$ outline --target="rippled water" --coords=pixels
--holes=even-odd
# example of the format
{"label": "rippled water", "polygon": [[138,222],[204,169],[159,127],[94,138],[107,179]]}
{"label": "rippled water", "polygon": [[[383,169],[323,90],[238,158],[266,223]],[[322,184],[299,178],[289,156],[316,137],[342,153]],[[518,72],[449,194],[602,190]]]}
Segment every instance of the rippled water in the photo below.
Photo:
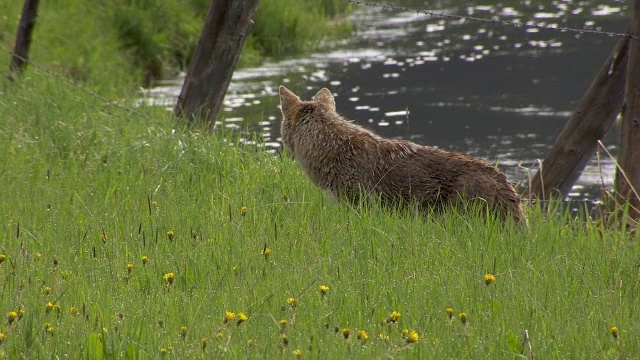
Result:
{"label": "rippled water", "polygon": [[[434,5],[430,10],[451,14],[487,18],[497,17],[523,25],[519,27],[468,20],[447,18],[358,6],[353,18],[357,31],[351,40],[333,45],[325,52],[298,59],[267,63],[259,67],[235,71],[218,126],[245,131],[247,142],[255,140],[255,133],[274,151],[280,147],[277,87],[282,83],[305,98],[310,97],[322,87],[328,87],[335,94],[338,112],[385,136],[410,139],[416,142],[482,157],[502,167],[513,181],[526,181],[529,172],[521,169],[534,167],[537,160],[543,158],[618,39],[603,35],[545,30],[540,27],[569,27],[583,29],[622,32],[628,20],[626,5],[619,1],[555,1],[540,5],[530,1],[515,2],[509,1],[502,5]],[[599,162],[595,157],[572,191],[571,199],[598,198],[600,184],[611,187],[614,171],[612,160],[603,155]],[[181,78],[146,91],[146,101],[161,106],[172,107],[180,90]],[[618,138],[616,128],[603,141],[615,153]]]}

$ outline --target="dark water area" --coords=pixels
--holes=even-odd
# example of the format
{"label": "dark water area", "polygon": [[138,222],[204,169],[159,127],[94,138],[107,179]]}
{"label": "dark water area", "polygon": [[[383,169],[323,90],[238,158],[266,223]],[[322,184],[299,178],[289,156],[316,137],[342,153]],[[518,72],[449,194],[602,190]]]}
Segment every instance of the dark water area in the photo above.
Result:
{"label": "dark water area", "polygon": [[[449,14],[515,21],[528,24],[520,27],[454,18],[420,15],[415,11],[389,10],[358,5],[352,17],[356,30],[352,39],[331,45],[323,52],[299,59],[267,63],[257,68],[236,71],[225,100],[225,107],[217,126],[244,131],[247,143],[259,138],[274,152],[280,147],[278,86],[282,83],[304,98],[310,98],[322,87],[328,87],[335,95],[338,112],[386,137],[410,139],[415,142],[481,157],[501,167],[513,181],[525,184],[538,160],[544,157],[619,38],[604,35],[540,29],[549,26],[617,32],[623,32],[629,17],[626,5],[619,1],[556,1],[537,4],[529,1],[509,2],[498,5],[473,5],[453,2],[439,3],[427,9]],[[611,188],[614,174],[613,161],[601,152],[599,159],[594,157],[570,194],[572,200],[594,200],[600,196],[602,185]],[[172,107],[180,90],[181,78],[147,91],[147,102]],[[615,125],[602,142],[615,154],[618,135]],[[411,9],[425,10],[424,5],[417,5]]]}

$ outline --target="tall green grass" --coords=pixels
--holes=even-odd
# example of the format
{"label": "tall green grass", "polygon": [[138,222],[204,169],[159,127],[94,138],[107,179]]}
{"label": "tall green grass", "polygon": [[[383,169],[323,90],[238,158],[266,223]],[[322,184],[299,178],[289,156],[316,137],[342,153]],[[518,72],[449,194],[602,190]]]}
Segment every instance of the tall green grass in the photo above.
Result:
{"label": "tall green grass", "polygon": [[[336,359],[353,358],[530,358],[529,345],[538,359],[593,358],[633,358],[640,352],[638,244],[620,229],[601,230],[595,222],[574,220],[569,214],[552,212],[548,219],[540,209],[529,208],[530,228],[520,228],[453,212],[431,219],[374,206],[356,210],[333,200],[313,186],[287,153],[273,155],[258,147],[242,145],[232,133],[219,132],[212,135],[195,128],[183,128],[160,109],[139,108],[144,117],[110,106],[44,74],[35,72],[18,83],[1,82],[0,108],[0,254],[7,256],[0,265],[1,359],[68,358],[106,359],[111,358],[293,358],[299,349],[302,358]],[[482,277],[489,273],[497,278],[488,286]],[[394,324],[389,317],[394,310],[401,314]],[[237,325],[240,311],[250,318]],[[324,297],[320,291],[321,284],[330,288]],[[225,323],[226,310],[236,316]],[[612,337],[611,327],[617,327],[619,338]],[[458,316],[465,312],[466,325]],[[453,308],[451,320],[445,309]]]}
{"label": "tall green grass", "polygon": [[[154,80],[175,76],[178,71],[186,69],[193,54],[211,1],[207,0],[180,1],[176,0],[112,0],[96,2],[90,1],[60,0],[52,2],[41,2],[31,48],[31,60],[50,67],[76,80],[96,86],[121,88],[122,84],[103,83],[110,79],[127,80],[132,84],[150,85]],[[239,65],[254,65],[268,57],[282,57],[293,56],[321,45],[321,40],[345,36],[350,26],[342,20],[349,12],[349,4],[340,0],[316,0],[303,2],[295,0],[260,1],[253,28],[247,39]],[[2,1],[0,7],[0,45],[12,50],[23,1]],[[106,79],[102,74],[112,74]]]}

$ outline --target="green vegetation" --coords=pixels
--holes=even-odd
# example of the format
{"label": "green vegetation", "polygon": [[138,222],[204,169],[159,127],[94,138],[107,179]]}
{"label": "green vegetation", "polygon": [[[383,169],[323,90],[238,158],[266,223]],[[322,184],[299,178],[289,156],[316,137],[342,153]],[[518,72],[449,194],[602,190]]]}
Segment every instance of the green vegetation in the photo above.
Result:
{"label": "green vegetation", "polygon": [[[152,80],[170,76],[181,69],[185,69],[195,49],[210,0],[147,0],[139,1],[125,0],[91,1],[60,0],[41,2],[30,57],[36,62],[48,66],[73,78],[97,86],[113,86],[119,89],[122,84],[104,83],[105,77],[101,74],[110,74],[112,79],[126,79],[132,84],[149,84]],[[257,64],[266,56],[273,57],[292,56],[318,46],[323,39],[344,35],[349,29],[349,24],[333,21],[349,12],[349,4],[340,0],[316,0],[310,1],[279,0],[261,2],[255,20],[254,28],[248,38],[239,65]],[[23,1],[5,1],[0,4],[0,45],[12,50]]]}
{"label": "green vegetation", "polygon": [[639,246],[621,230],[602,230],[593,222],[582,223],[566,214],[545,218],[539,209],[531,208],[528,230],[448,213],[432,220],[373,207],[357,211],[329,198],[312,185],[287,153],[274,155],[253,146],[245,146],[230,133],[206,134],[203,130],[179,128],[163,109],[139,108],[136,115],[102,102],[44,73],[34,72],[17,83],[2,80],[0,102],[0,267],[0,308],[5,319],[0,322],[0,359],[69,358],[105,359],[202,358],[296,358],[474,358],[530,358],[529,344],[537,358],[625,358],[640,353],[637,295],[640,291]]}

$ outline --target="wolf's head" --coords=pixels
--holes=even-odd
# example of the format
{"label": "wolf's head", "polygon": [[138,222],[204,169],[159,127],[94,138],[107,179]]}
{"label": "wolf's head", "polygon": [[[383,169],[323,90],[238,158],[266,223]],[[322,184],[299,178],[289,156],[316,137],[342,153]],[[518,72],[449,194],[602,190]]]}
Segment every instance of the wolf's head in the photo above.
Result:
{"label": "wolf's head", "polygon": [[331,92],[327,89],[323,88],[309,101],[303,101],[294,93],[285,87],[281,85],[279,89],[281,109],[283,116],[281,127],[282,139],[284,144],[293,152],[295,147],[295,133],[302,124],[315,121],[320,121],[323,117],[318,115],[328,112],[334,113],[336,110],[335,100]]}

